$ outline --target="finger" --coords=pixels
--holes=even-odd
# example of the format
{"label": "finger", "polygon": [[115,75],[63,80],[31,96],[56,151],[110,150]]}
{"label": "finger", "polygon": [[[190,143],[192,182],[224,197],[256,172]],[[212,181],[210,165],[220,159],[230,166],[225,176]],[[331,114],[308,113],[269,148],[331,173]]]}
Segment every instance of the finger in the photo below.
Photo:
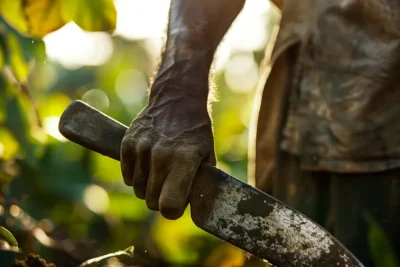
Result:
{"label": "finger", "polygon": [[171,170],[168,174],[164,183],[162,189],[160,196],[159,207],[161,213],[165,218],[170,219],[177,219],[182,216],[187,205],[189,196],[191,189],[192,183],[198,168],[201,162],[201,158],[193,160],[187,160],[178,162],[172,166]]}
{"label": "finger", "polygon": [[146,203],[149,209],[156,211],[160,210],[159,209],[159,200],[163,184],[167,175],[169,170],[168,165],[168,159],[170,156],[170,149],[166,147],[162,146],[158,146],[153,149],[152,154],[149,177],[146,190]]}
{"label": "finger", "polygon": [[132,153],[132,149],[130,144],[129,141],[123,141],[121,147],[120,155],[121,161],[121,170],[123,178],[125,184],[129,186],[132,186],[132,182],[134,170],[134,153]]}
{"label": "finger", "polygon": [[147,140],[139,143],[136,150],[136,155],[135,166],[133,176],[133,186],[134,192],[137,197],[141,199],[145,199],[146,195],[146,190],[147,182],[149,174],[149,163],[151,155],[151,148],[150,144]]}

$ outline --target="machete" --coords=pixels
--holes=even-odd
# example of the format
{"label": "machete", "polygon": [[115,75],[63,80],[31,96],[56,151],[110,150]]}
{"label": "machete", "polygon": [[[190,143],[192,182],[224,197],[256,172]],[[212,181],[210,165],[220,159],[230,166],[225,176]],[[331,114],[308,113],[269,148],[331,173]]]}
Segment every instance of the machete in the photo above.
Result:
{"label": "machete", "polygon": [[[202,163],[196,174],[189,199],[192,219],[196,226],[219,238],[277,266],[284,267],[296,266],[335,267],[341,266],[350,267],[359,267],[364,266],[344,246],[323,228],[304,215],[296,211],[265,193],[237,179],[207,163]],[[128,127],[83,102],[76,100],[69,105],[60,118],[59,131],[68,139],[80,145],[116,160],[120,160],[120,145],[127,128]]]}

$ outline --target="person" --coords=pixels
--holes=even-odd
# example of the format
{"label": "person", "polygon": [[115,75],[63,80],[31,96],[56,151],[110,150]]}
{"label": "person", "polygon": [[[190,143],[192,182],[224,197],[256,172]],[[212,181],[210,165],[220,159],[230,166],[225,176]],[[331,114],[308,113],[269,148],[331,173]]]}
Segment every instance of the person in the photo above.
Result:
{"label": "person", "polygon": [[[261,80],[260,101],[256,102],[252,146],[249,155],[249,179],[255,186],[305,214],[329,230],[367,266],[374,265],[369,246],[369,225],[375,221],[382,227],[396,252],[400,256],[400,141],[400,76],[397,72],[400,63],[400,2],[391,0],[287,0],[274,2],[281,10],[282,14],[279,31],[271,55],[267,55],[264,73],[268,78]],[[192,181],[201,162],[216,164],[212,125],[209,113],[209,76],[214,54],[222,38],[243,7],[245,0],[171,0],[166,44],[158,72],[151,87],[148,104],[132,123],[123,140],[121,150],[121,168],[125,183],[133,188],[137,197],[145,200],[149,209],[160,212],[167,219],[177,219],[182,215],[187,204]]]}

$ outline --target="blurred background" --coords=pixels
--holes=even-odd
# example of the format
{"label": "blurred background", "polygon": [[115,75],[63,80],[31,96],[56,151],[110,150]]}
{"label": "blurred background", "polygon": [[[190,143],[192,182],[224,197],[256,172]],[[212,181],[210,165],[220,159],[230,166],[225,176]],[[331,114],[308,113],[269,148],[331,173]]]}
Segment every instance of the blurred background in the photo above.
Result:
{"label": "blurred background", "polygon": [[[81,2],[75,18],[59,27],[50,27],[49,21],[57,21],[57,12],[34,13],[47,1],[41,0],[24,10],[26,17],[42,17],[49,27],[46,32],[33,23],[27,29],[16,16],[22,1],[0,0],[0,66],[2,70],[0,78],[0,224],[12,232],[18,241],[23,255],[33,252],[60,266],[74,266],[88,259],[134,246],[134,258],[128,263],[140,266],[243,266],[245,261],[244,253],[197,228],[190,219],[189,209],[178,221],[169,221],[146,209],[145,203],[134,196],[131,188],[124,185],[118,162],[89,151],[66,140],[58,131],[59,117],[72,100],[80,99],[127,125],[146,104],[149,84],[158,62],[163,43],[170,0],[134,0],[98,1],[112,3],[115,10],[115,30],[98,30],[96,24],[87,26],[86,21],[97,21],[97,15],[112,16],[95,6]],[[218,100],[213,106],[213,113],[218,167],[246,182],[247,162],[248,130],[256,84],[259,76],[259,66],[273,28],[279,22],[279,13],[265,0],[249,0],[220,46],[214,64]],[[115,261],[113,266],[124,266]]]}

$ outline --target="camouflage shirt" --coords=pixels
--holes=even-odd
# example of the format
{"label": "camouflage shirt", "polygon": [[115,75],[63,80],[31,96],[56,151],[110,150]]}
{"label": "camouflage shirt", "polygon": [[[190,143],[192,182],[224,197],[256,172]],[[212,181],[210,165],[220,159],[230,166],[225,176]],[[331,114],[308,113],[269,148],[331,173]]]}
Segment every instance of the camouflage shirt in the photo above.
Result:
{"label": "camouflage shirt", "polygon": [[[400,1],[394,0],[305,0],[299,1],[287,0],[284,7],[280,32],[278,37],[277,46],[286,37],[297,37],[296,52],[292,74],[289,79],[288,107],[287,114],[281,137],[280,147],[284,150],[300,156],[302,167],[306,169],[340,172],[370,172],[384,170],[400,166]],[[289,13],[293,17],[286,17]]]}

